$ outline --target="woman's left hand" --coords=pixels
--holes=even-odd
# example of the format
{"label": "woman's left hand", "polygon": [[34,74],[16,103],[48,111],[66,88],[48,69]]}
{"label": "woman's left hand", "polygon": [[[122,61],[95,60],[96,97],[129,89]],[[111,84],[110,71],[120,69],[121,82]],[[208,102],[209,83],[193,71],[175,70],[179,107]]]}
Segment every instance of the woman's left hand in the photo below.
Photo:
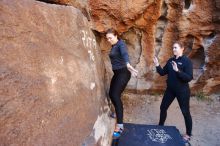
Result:
{"label": "woman's left hand", "polygon": [[173,70],[177,72],[179,71],[179,70],[175,61],[170,62],[172,63]]}
{"label": "woman's left hand", "polygon": [[138,71],[132,67],[128,62],[127,64],[127,68],[131,73],[133,77],[137,77],[138,73]]}

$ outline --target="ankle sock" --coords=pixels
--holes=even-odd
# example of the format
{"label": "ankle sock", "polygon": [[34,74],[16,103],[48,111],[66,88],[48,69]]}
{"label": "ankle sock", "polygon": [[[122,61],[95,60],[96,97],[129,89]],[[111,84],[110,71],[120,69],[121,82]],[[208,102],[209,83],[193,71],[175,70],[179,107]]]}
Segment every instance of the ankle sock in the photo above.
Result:
{"label": "ankle sock", "polygon": [[117,124],[117,128],[118,127],[122,129],[124,129],[124,125],[122,124]]}

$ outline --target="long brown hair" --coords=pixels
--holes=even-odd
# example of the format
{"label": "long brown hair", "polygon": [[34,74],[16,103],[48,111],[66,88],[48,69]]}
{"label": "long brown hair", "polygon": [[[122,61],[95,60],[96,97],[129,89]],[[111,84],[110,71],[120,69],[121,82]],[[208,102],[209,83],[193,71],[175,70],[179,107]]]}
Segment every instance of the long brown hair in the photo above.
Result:
{"label": "long brown hair", "polygon": [[118,33],[115,29],[111,28],[107,30],[106,33],[107,34],[111,33],[112,34],[118,37],[119,37],[119,34]]}
{"label": "long brown hair", "polygon": [[184,50],[185,46],[184,48],[184,43],[179,41],[175,41],[177,42],[174,42],[174,44],[177,44],[181,47],[179,48],[183,48]]}

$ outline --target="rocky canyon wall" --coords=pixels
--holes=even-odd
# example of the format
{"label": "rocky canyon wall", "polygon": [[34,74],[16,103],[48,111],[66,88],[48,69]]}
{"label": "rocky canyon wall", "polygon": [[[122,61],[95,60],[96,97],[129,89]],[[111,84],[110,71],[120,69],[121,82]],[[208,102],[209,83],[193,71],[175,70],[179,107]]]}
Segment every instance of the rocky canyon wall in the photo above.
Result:
{"label": "rocky canyon wall", "polygon": [[193,92],[216,93],[220,92],[220,23],[220,2],[216,0],[138,0],[134,1],[128,0],[30,0],[0,0],[0,146],[12,145],[33,146],[45,145],[52,146],[76,145],[93,146],[106,146],[110,144],[111,130],[114,122],[108,118],[109,107],[107,106],[106,93],[112,74],[111,67],[108,55],[110,47],[103,32],[109,28],[113,27],[121,34],[121,38],[127,43],[132,65],[139,71],[139,76],[130,80],[127,91],[141,94],[162,92],[165,87],[165,78],[156,74],[152,59],[156,55],[163,66],[172,54],[172,44],[177,40],[183,41],[185,45],[185,54],[192,59],[194,66],[194,79],[190,85]]}
{"label": "rocky canyon wall", "polygon": [[190,83],[193,93],[199,92],[203,92],[207,94],[216,93],[220,93],[220,43],[219,25],[220,17],[220,12],[219,8],[220,2],[217,0],[136,0],[138,1],[122,0],[118,1],[114,0],[89,0],[89,7],[91,19],[93,22],[93,29],[98,32],[99,42],[102,52],[108,73],[107,74],[109,81],[112,74],[109,62],[108,55],[110,47],[105,37],[103,32],[110,28],[114,28],[121,34],[121,38],[128,44],[128,48],[132,64],[134,65],[139,72],[138,78],[132,78],[127,89],[132,92],[143,93],[158,93],[165,89],[165,77],[161,77],[155,72],[155,68],[153,64],[153,56],[157,56],[162,65],[166,64],[167,59],[172,56],[172,45],[177,39],[185,43],[185,54],[191,58],[194,66],[194,80]]}
{"label": "rocky canyon wall", "polygon": [[0,146],[82,146],[105,146],[109,145],[113,126],[113,121],[108,118],[109,109],[107,105],[104,81],[105,75],[104,65],[101,58],[101,52],[94,35],[90,28],[88,20],[82,12],[84,5],[79,5],[77,9],[72,6],[62,5],[56,2],[46,1],[43,2],[31,0],[1,0],[0,3]]}

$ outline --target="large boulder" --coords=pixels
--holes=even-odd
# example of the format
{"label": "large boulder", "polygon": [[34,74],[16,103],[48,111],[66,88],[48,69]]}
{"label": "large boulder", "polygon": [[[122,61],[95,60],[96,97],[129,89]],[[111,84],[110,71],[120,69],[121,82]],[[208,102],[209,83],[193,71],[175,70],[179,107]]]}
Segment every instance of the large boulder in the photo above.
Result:
{"label": "large boulder", "polygon": [[105,72],[99,47],[96,42],[95,36],[91,30],[87,18],[77,9],[73,7],[46,3],[32,0],[1,0],[0,3],[0,89],[0,146],[16,145],[29,146],[77,146],[81,145],[90,146],[96,145],[105,146],[109,145],[111,130],[113,126],[113,121],[108,118],[109,108],[107,104],[104,82],[104,76]]}

